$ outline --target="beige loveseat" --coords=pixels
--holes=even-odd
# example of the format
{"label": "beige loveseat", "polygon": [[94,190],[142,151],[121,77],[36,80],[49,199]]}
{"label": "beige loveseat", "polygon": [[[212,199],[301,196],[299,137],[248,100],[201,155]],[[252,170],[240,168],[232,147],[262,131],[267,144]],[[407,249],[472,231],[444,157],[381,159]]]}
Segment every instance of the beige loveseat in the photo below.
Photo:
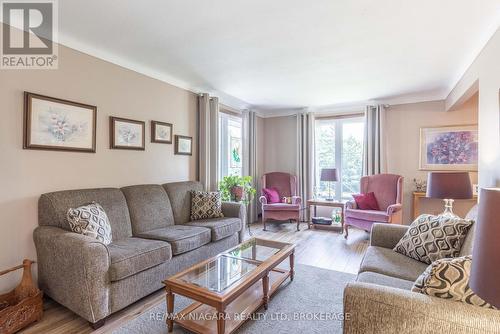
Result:
{"label": "beige loveseat", "polygon": [[[344,324],[344,334],[362,334],[379,333],[384,334],[417,333],[421,334],[432,333],[469,334],[500,333],[500,311],[478,307],[462,303],[416,293],[411,291],[414,282],[428,265],[412,259],[392,250],[407,230],[409,226],[385,224],[374,224],[371,233],[370,244],[363,260],[355,283],[351,283],[346,286],[344,293],[344,311],[347,315]],[[460,256],[472,254],[474,225],[469,232],[461,249]],[[475,220],[476,213],[474,208],[467,217]]]}
{"label": "beige loveseat", "polygon": [[[242,241],[245,231],[245,207],[236,203],[223,203],[222,208],[225,218],[190,222],[190,190],[203,190],[199,182],[180,182],[160,185],[138,185],[121,188],[89,189],[63,191],[44,194],[39,198],[39,225],[34,232],[34,239],[37,252],[39,286],[45,294],[89,321],[95,327],[102,325],[105,317],[162,288],[162,280],[186,268],[232,247]],[[103,206],[110,220],[113,240],[111,244],[105,245],[92,238],[71,232],[66,219],[67,210],[92,202],[97,202]]]}

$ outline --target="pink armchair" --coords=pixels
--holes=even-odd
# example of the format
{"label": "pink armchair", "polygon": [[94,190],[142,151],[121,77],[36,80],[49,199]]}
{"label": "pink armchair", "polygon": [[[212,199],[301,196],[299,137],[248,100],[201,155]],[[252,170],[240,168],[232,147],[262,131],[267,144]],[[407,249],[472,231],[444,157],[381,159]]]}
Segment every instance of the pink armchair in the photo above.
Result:
{"label": "pink armchair", "polygon": [[276,188],[281,199],[284,197],[292,197],[292,204],[282,203],[267,203],[267,199],[263,192],[260,201],[262,208],[262,214],[263,230],[266,231],[266,221],[270,219],[282,221],[285,220],[296,221],[297,225],[297,231],[299,231],[300,217],[300,210],[301,198],[297,194],[297,177],[287,173],[277,172],[273,172],[262,175],[262,188]]}
{"label": "pink armchair", "polygon": [[366,176],[362,177],[360,183],[360,189],[361,193],[375,192],[374,193],[381,211],[373,210],[362,210],[358,209],[354,200],[347,202],[345,206],[345,238],[348,238],[348,226],[354,226],[369,232],[374,223],[386,223],[401,224],[402,220],[402,205],[403,183],[403,176],[392,174],[377,174],[379,175]]}

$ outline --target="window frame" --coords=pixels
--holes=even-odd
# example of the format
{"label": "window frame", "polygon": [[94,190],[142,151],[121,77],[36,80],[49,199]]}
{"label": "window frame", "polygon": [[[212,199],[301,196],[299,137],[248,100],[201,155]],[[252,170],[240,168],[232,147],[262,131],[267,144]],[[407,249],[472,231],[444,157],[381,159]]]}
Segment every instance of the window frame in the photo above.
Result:
{"label": "window frame", "polygon": [[[334,160],[334,166],[327,166],[330,168],[337,168],[340,181],[337,181],[335,185],[331,185],[334,187],[332,195],[335,201],[344,202],[350,198],[342,198],[343,182],[342,174],[343,170],[342,166],[343,146],[343,125],[348,122],[358,121],[364,124],[365,122],[365,113],[355,113],[351,114],[317,117],[315,119],[314,129],[316,134],[318,125],[322,122],[333,121],[335,125],[334,130],[335,139]],[[319,195],[320,179],[320,174],[321,170],[319,167],[319,162],[317,154],[318,148],[316,138],[314,142],[315,146],[314,153],[315,153],[314,164],[314,195],[317,199]]]}

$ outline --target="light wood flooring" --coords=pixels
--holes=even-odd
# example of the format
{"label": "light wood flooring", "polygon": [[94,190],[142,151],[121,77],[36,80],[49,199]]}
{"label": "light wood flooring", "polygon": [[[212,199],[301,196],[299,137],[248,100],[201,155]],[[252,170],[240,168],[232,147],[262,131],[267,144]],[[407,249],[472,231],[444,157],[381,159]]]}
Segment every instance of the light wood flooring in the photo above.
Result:
{"label": "light wood flooring", "polygon": [[[365,251],[368,245],[368,233],[353,228],[349,229],[349,237],[346,241],[338,232],[314,229],[309,231],[305,223],[301,224],[301,231],[296,232],[296,224],[284,223],[267,223],[267,231],[262,231],[262,224],[252,224],[251,229],[253,236],[295,243],[297,245],[295,255],[296,263],[309,265],[332,270],[356,274]],[[44,316],[41,322],[32,325],[20,333],[28,334],[38,333],[57,334],[65,334],[69,333],[82,334],[91,333],[95,334],[108,333],[119,327],[123,324],[141,314],[163,300],[164,292],[158,291],[108,318],[105,325],[96,331],[92,330],[87,321],[79,317],[50,299],[46,300],[44,306]]]}

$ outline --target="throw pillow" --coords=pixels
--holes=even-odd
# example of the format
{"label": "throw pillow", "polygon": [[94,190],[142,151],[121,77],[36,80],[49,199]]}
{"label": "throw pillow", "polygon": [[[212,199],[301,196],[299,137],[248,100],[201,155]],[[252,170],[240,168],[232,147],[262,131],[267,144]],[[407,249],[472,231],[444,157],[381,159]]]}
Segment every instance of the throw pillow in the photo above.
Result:
{"label": "throw pillow", "polygon": [[279,193],[278,192],[276,188],[263,188],[262,190],[267,200],[267,203],[271,204],[275,203],[279,203],[281,202]]}
{"label": "throw pillow", "polygon": [[221,196],[219,192],[211,192],[195,191],[191,191],[191,220],[196,220],[205,219],[225,217],[222,212],[222,207]]}
{"label": "throw pillow", "polygon": [[419,261],[429,264],[437,260],[448,257],[457,257],[461,249],[464,240],[468,232],[474,221],[457,217],[436,216],[424,214],[418,217],[409,227],[405,234],[397,244],[393,250],[397,252]]}
{"label": "throw pillow", "polygon": [[358,208],[362,210],[375,210],[379,211],[380,209],[374,193],[372,192],[367,192],[369,193],[361,194],[354,194],[352,195],[356,203]]}
{"label": "throw pillow", "polygon": [[412,287],[412,291],[436,297],[458,301],[477,306],[489,308],[495,308],[474,293],[469,286],[469,280],[472,260],[472,256],[464,256],[465,257],[439,259],[435,261],[421,274]]}
{"label": "throw pillow", "polygon": [[93,202],[90,204],[74,208],[70,208],[67,212],[67,219],[71,229],[73,232],[85,235],[95,239],[107,245],[112,242],[112,232],[108,217],[106,213],[100,204]]}

